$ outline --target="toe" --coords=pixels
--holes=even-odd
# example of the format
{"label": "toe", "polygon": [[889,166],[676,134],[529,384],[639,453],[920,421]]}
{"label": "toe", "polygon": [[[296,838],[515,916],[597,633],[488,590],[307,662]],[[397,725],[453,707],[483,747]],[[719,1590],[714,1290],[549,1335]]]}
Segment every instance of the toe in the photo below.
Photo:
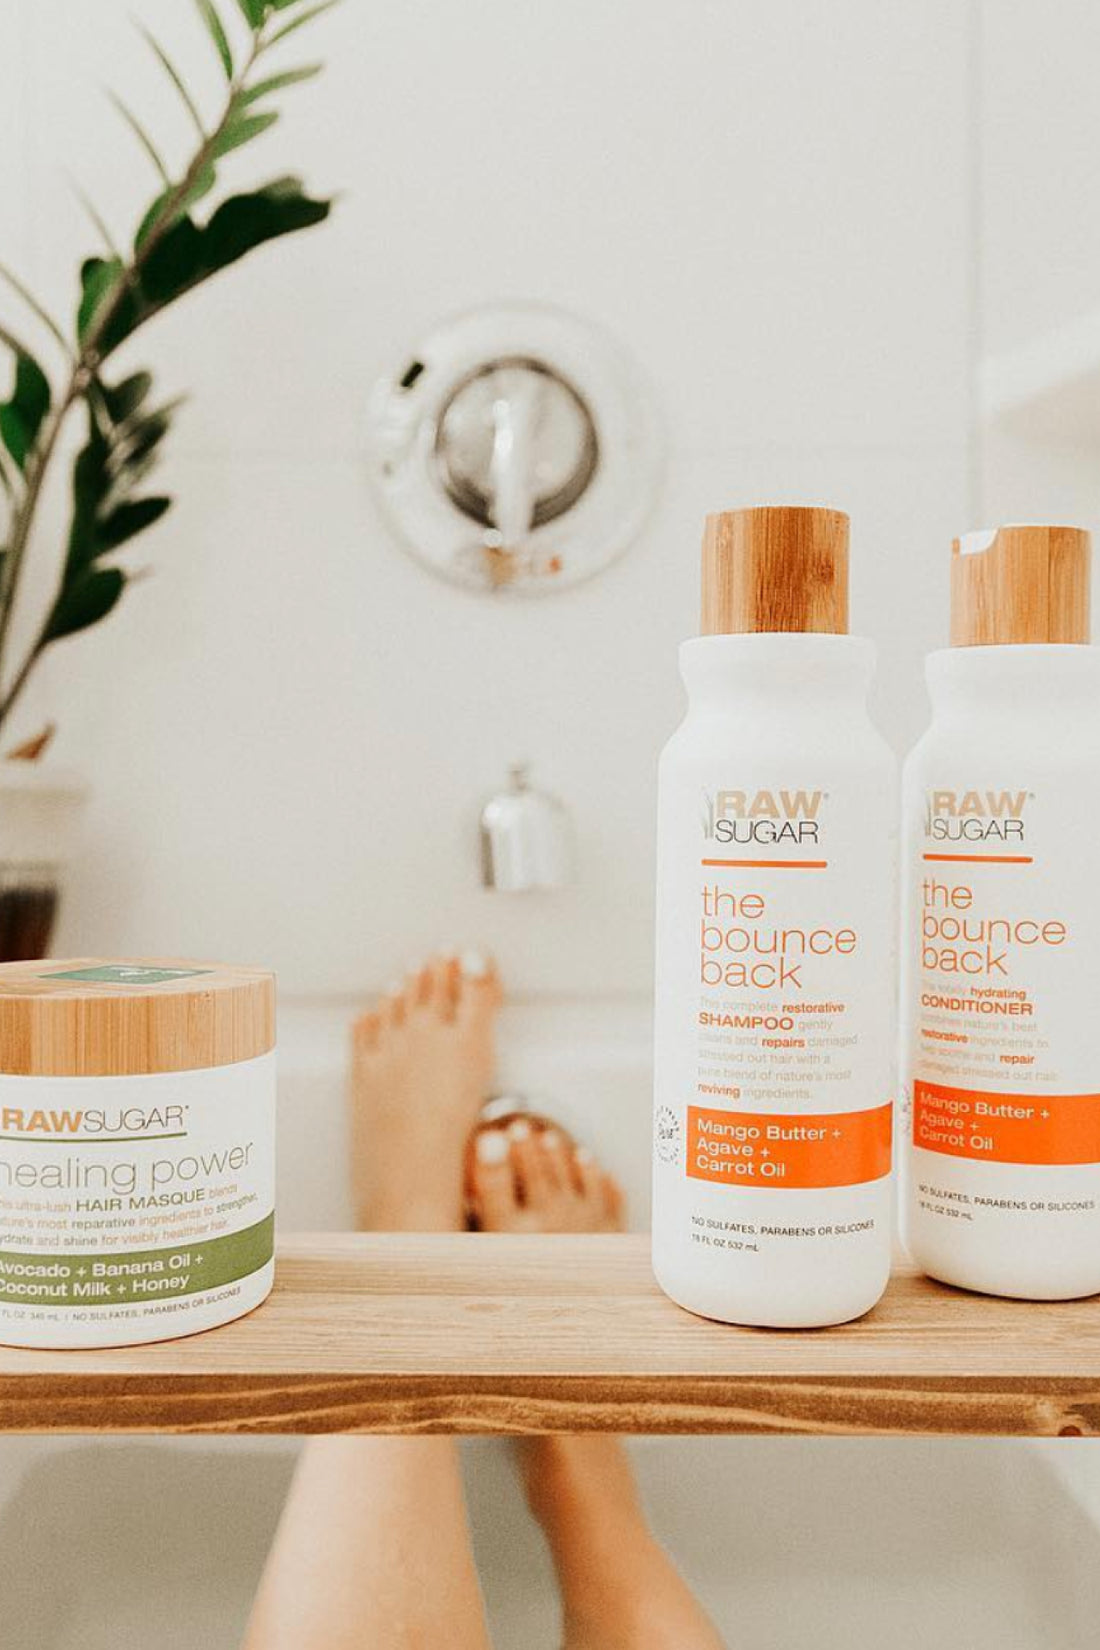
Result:
{"label": "toe", "polygon": [[558,1196],[571,1195],[574,1190],[566,1141],[560,1132],[552,1128],[546,1128],[535,1136],[542,1153],[542,1169],[547,1183]]}
{"label": "toe", "polygon": [[480,1130],[474,1140],[469,1171],[471,1209],[481,1231],[506,1231],[514,1229],[519,1219],[518,1192],[515,1169],[512,1160],[512,1146],[504,1130],[492,1127]]}
{"label": "toe", "polygon": [[452,1021],[455,1017],[461,986],[461,968],[456,956],[448,954],[438,954],[432,958],[427,966],[428,977],[423,1005],[427,1012],[444,1021]]}
{"label": "toe", "polygon": [[383,1026],[396,1030],[401,1028],[407,1023],[408,1005],[404,984],[396,981],[388,989],[380,1006],[380,1018]]}
{"label": "toe", "polygon": [[552,1201],[553,1185],[546,1153],[530,1124],[522,1118],[510,1124],[507,1134],[511,1149],[511,1159],[519,1185],[520,1196],[524,1207],[536,1212],[543,1210]]}
{"label": "toe", "polygon": [[433,984],[433,972],[429,962],[414,967],[410,974],[409,1001],[412,1008],[419,1010],[427,1008],[430,1003]]}
{"label": "toe", "polygon": [[352,1031],[353,1048],[357,1054],[368,1054],[377,1050],[381,1041],[382,1021],[378,1011],[370,1010],[360,1015],[353,1024]]}
{"label": "toe", "polygon": [[500,1007],[502,999],[501,983],[494,959],[481,952],[468,950],[459,957],[460,985],[458,1011],[461,1017],[484,1017]]}
{"label": "toe", "polygon": [[572,1166],[574,1183],[582,1197],[595,1208],[599,1206],[602,1181],[602,1173],[591,1151],[580,1145],[573,1151]]}
{"label": "toe", "polygon": [[623,1231],[625,1227],[625,1218],[626,1212],[625,1197],[621,1187],[615,1178],[605,1173],[602,1177],[602,1196],[605,1220],[608,1227],[615,1231]]}

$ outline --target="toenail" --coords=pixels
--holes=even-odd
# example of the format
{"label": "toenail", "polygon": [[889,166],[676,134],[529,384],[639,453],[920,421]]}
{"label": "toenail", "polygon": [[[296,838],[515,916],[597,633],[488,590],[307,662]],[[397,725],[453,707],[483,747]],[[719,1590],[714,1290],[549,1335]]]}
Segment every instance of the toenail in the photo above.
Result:
{"label": "toenail", "polygon": [[467,977],[473,979],[485,979],[490,972],[489,961],[483,953],[475,951],[467,951],[461,954],[460,963],[462,973]]}
{"label": "toenail", "polygon": [[509,1155],[509,1142],[503,1130],[492,1128],[481,1131],[477,1136],[475,1149],[478,1160],[485,1164],[501,1164]]}
{"label": "toenail", "polygon": [[525,1140],[531,1135],[531,1128],[529,1123],[522,1119],[517,1119],[510,1124],[507,1131],[512,1140]]}

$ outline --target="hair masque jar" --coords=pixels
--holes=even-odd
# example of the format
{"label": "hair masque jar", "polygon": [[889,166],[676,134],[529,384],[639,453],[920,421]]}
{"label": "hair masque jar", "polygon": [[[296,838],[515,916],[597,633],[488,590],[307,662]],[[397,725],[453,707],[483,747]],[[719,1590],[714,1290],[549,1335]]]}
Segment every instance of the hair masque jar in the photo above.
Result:
{"label": "hair masque jar", "polygon": [[271,1290],[274,1268],[275,1047],[274,977],[263,971],[215,965],[83,959],[0,965],[0,1343],[34,1348],[81,1348],[128,1345],[183,1336],[227,1323],[258,1306]]}

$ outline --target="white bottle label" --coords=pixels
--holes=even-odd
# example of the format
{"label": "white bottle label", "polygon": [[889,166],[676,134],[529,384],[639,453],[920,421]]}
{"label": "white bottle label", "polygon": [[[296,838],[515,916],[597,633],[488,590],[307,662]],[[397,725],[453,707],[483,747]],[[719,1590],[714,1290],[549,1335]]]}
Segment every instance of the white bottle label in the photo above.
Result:
{"label": "white bottle label", "polygon": [[275,1054],[211,1069],[121,1077],[0,1077],[0,1339],[50,1345],[113,1343],[174,1336],[230,1319],[255,1302],[245,1284],[272,1266],[274,1235]]}
{"label": "white bottle label", "polygon": [[1070,1290],[1100,1287],[1100,1081],[1092,990],[1100,976],[1100,884],[1090,871],[1094,848],[1090,809],[1058,805],[1060,783],[974,785],[942,765],[934,783],[910,787],[911,826],[907,997],[912,1154],[908,1219],[923,1263],[964,1283],[1011,1292],[1014,1268],[1023,1292],[1058,1293],[1060,1277]]}
{"label": "white bottle label", "polygon": [[[702,1309],[744,1321],[769,1321],[768,1294],[778,1303],[776,1321],[812,1321],[815,1277],[857,1278],[865,1266],[885,1272],[889,1241],[893,1051],[893,804],[883,775],[829,785],[799,772],[770,785],[750,782],[709,762],[692,782],[681,770],[662,793],[656,1080],[655,1257],[678,1254],[681,1267],[707,1277],[715,1299]],[[784,1290],[806,1298],[805,1312],[782,1305]],[[822,1321],[832,1321],[828,1301],[822,1302]]]}

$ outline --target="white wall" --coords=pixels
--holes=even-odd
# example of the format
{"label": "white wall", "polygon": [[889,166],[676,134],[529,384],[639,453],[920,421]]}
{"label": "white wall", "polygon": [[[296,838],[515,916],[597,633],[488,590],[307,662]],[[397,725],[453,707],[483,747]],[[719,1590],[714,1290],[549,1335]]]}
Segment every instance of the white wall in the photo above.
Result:
{"label": "white wall", "polygon": [[[241,179],[291,166],[344,197],[332,226],[258,255],[139,341],[130,358],[158,364],[165,392],[191,392],[164,477],[180,507],[138,554],[154,571],[103,629],[60,649],[27,716],[59,715],[66,754],[95,778],[93,826],[60,937],[68,949],[221,954],[272,961],[292,991],[345,991],[383,983],[413,953],[450,938],[491,944],[520,991],[646,991],[650,966],[652,789],[655,755],[679,713],[675,644],[694,629],[700,520],[706,510],[769,498],[837,503],[854,516],[854,621],[883,644],[880,719],[901,747],[924,718],[919,659],[945,632],[946,545],[971,516],[975,237],[989,228],[994,191],[976,189],[978,11],[956,1],[752,4],[752,0],[489,0],[391,5],[348,0],[302,49],[331,61],[325,81],[298,93],[285,127],[237,162]],[[360,453],[368,384],[418,331],[454,309],[504,296],[554,299],[612,327],[652,376],[672,437],[669,479],[658,515],[625,560],[594,584],[540,603],[498,605],[436,584],[396,550],[370,504]],[[126,20],[135,8],[216,88],[217,72],[187,8],[130,0],[10,0],[0,27],[0,97],[2,253],[63,306],[88,235],[63,173],[75,171],[121,233],[152,186],[145,163],[100,96],[109,81],[173,142],[186,130]],[[574,810],[583,855],[576,889],[517,904],[477,888],[473,830],[479,803],[520,755]]]}
{"label": "white wall", "polygon": [[1100,523],[1100,214],[1096,185],[1097,156],[1100,152],[1100,107],[1095,92],[1100,53],[1100,13],[1090,0],[1065,0],[1056,7],[982,0],[977,21],[981,79],[978,121],[980,152],[976,194],[976,351],[999,411],[977,431],[976,458],[986,519],[1072,520],[1096,530]]}

